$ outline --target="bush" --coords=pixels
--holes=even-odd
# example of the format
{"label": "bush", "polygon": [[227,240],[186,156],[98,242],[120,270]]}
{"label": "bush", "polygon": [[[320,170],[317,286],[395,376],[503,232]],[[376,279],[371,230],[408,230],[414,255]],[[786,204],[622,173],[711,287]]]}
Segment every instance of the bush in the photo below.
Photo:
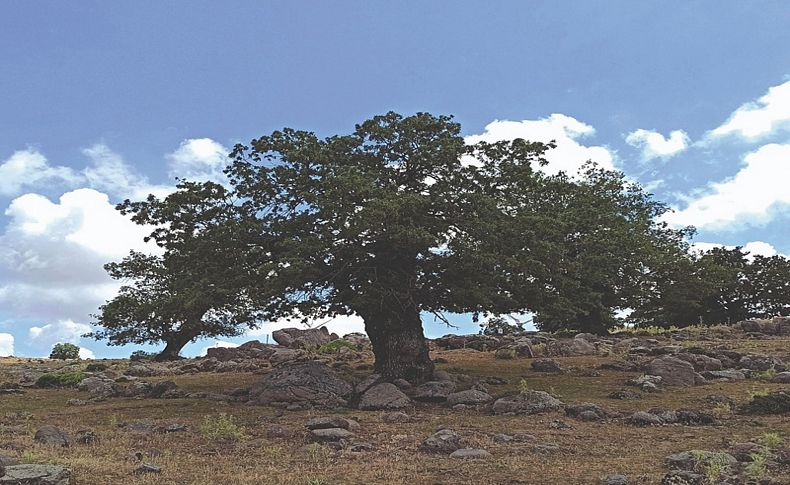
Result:
{"label": "bush", "polygon": [[747,403],[742,407],[741,411],[746,414],[766,415],[790,413],[790,394],[786,391],[780,390],[778,391],[753,394],[751,401]]}
{"label": "bush", "polygon": [[356,351],[356,346],[351,342],[342,339],[338,339],[333,341],[326,343],[322,345],[317,348],[317,353],[326,354],[331,353],[335,353],[339,352],[343,348],[348,348]]}
{"label": "bush", "polygon": [[130,355],[129,360],[132,361],[153,360],[156,354],[154,353],[148,352],[141,350],[136,350]]}
{"label": "bush", "polygon": [[100,372],[105,370],[108,368],[107,365],[99,363],[91,363],[86,366],[85,371],[90,372]]}
{"label": "bush", "polygon": [[57,343],[53,348],[49,357],[51,359],[58,359],[62,360],[71,359],[79,359],[79,347],[73,344],[69,343]]}
{"label": "bush", "polygon": [[206,416],[200,428],[200,430],[204,437],[211,441],[224,439],[237,440],[243,440],[247,438],[245,430],[243,426],[237,424],[234,417],[225,413],[221,413],[216,416]]}
{"label": "bush", "polygon": [[52,373],[48,373],[41,376],[36,382],[36,386],[42,388],[65,387],[75,387],[83,380],[84,376],[82,372],[78,371],[71,371],[73,372]]}

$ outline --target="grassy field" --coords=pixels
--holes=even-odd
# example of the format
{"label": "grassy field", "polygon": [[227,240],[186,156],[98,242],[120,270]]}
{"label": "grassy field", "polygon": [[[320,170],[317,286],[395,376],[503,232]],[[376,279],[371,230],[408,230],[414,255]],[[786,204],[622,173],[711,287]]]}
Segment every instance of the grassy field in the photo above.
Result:
{"label": "grassy field", "polygon": [[[724,425],[692,427],[673,425],[642,428],[625,425],[621,420],[591,423],[573,420],[560,413],[525,416],[496,416],[472,410],[455,411],[440,405],[419,403],[409,411],[411,422],[390,424],[382,421],[382,412],[313,410],[290,412],[272,408],[200,399],[115,399],[79,406],[66,405],[69,399],[87,397],[77,390],[31,389],[24,394],[0,396],[0,452],[26,462],[62,464],[72,469],[76,484],[341,484],[401,483],[410,484],[600,484],[605,476],[617,473],[629,476],[629,483],[657,484],[667,471],[663,458],[672,453],[693,449],[726,450],[732,443],[750,441],[772,431],[790,437],[789,416],[746,416],[729,413],[704,399],[710,394],[723,394],[744,403],[752,392],[783,387],[760,380],[720,382],[689,388],[674,388],[636,400],[622,401],[606,397],[610,392],[622,389],[624,381],[640,374],[597,369],[597,377],[584,377],[612,357],[577,357],[557,358],[570,371],[559,375],[532,372],[529,359],[496,360],[490,352],[460,350],[433,352],[444,361],[438,368],[475,377],[499,376],[508,380],[506,385],[488,386],[495,397],[517,392],[522,379],[530,389],[548,391],[568,403],[594,402],[609,410],[629,413],[659,407],[672,409],[687,408],[718,413]],[[312,415],[343,414],[357,418],[361,426],[357,439],[375,445],[375,451],[353,452],[310,443],[304,424]],[[484,448],[494,456],[488,461],[464,461],[417,452],[417,445],[440,426],[450,427],[462,435],[466,446]],[[232,388],[249,387],[259,376],[248,374],[203,374],[170,376],[183,390],[221,393]],[[45,424],[57,425],[73,435],[88,428],[98,435],[101,442],[91,445],[76,444],[68,448],[51,448],[33,442],[34,430]],[[725,348],[765,352],[785,358],[790,350],[790,339],[775,338],[768,340],[726,341]],[[188,430],[174,433],[135,433],[123,430],[120,423],[152,420],[156,424],[186,423]],[[534,435],[539,443],[555,443],[560,449],[547,453],[538,452],[526,443],[500,443],[492,441],[494,434],[520,432]],[[231,416],[238,439],[215,438],[206,423],[222,415]],[[133,475],[139,463],[129,458],[135,451],[145,455],[144,461],[162,466],[162,474]],[[0,359],[0,374],[23,364],[24,360]],[[771,473],[777,483],[790,483],[790,472],[781,470]],[[555,429],[549,424],[558,419],[571,425],[573,429]]]}

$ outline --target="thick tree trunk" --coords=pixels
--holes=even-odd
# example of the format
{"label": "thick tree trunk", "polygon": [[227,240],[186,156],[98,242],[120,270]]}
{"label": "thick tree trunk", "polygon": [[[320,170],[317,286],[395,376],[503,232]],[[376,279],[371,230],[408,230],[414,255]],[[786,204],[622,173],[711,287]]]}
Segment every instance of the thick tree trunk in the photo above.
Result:
{"label": "thick tree trunk", "polygon": [[371,341],[375,358],[375,371],[390,380],[403,378],[413,383],[423,382],[433,378],[434,365],[430,358],[422,327],[419,311],[413,307],[396,311],[389,310],[363,315],[366,331]]}
{"label": "thick tree trunk", "polygon": [[169,361],[181,359],[180,352],[185,345],[191,341],[194,337],[188,336],[174,336],[174,337],[166,341],[166,345],[163,351],[156,355],[154,359],[156,361]]}

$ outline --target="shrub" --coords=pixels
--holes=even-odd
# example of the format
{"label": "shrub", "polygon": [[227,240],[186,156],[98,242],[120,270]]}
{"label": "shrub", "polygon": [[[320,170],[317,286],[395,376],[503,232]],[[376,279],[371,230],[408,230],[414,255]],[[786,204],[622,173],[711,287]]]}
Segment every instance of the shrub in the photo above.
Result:
{"label": "shrub", "polygon": [[100,372],[105,370],[108,368],[107,365],[99,363],[91,363],[86,366],[85,370],[88,372]]}
{"label": "shrub", "polygon": [[62,360],[71,359],[79,359],[79,347],[73,344],[69,343],[57,343],[53,348],[49,357],[51,359],[58,359]]}
{"label": "shrub", "polygon": [[530,389],[528,383],[526,379],[522,378],[520,380],[518,385],[519,393],[523,394],[528,392]]}
{"label": "shrub", "polygon": [[764,450],[750,455],[752,461],[745,467],[744,472],[747,478],[757,481],[761,480],[767,477],[767,462],[769,457],[767,451]]}
{"label": "shrub", "polygon": [[136,350],[130,355],[129,360],[132,361],[153,360],[156,354],[154,353],[148,352],[141,350]]}
{"label": "shrub", "polygon": [[759,440],[759,441],[763,446],[770,450],[774,450],[779,448],[784,444],[784,440],[779,433],[775,432],[765,432]]}
{"label": "shrub", "polygon": [[225,413],[221,413],[215,416],[206,416],[203,423],[200,427],[200,431],[206,439],[213,441],[225,439],[234,440],[245,440],[247,437],[244,427],[236,423],[236,421],[234,417]]}
{"label": "shrub", "polygon": [[73,372],[51,373],[45,374],[38,378],[35,386],[42,388],[65,387],[75,387],[83,380],[84,376],[81,371],[71,371]]}
{"label": "shrub", "polygon": [[741,409],[743,413],[747,414],[766,415],[790,413],[790,393],[781,390],[779,391],[753,394],[751,401],[745,404]]}
{"label": "shrub", "polygon": [[339,352],[341,348],[348,348],[354,350],[357,348],[353,343],[342,339],[338,339],[333,341],[326,343],[318,347],[316,351],[321,354],[326,354],[335,353]]}

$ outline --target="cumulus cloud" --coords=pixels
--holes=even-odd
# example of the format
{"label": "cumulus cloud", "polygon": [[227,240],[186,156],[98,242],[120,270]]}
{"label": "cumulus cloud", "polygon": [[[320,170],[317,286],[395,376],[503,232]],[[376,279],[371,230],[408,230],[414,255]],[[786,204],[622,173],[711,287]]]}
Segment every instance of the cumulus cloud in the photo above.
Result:
{"label": "cumulus cloud", "polygon": [[213,344],[205,347],[199,352],[198,356],[206,356],[209,349],[214,348],[234,348],[240,345],[232,342],[223,341],[219,340],[215,340]]}
{"label": "cumulus cloud", "polygon": [[59,343],[64,343],[79,344],[82,335],[91,331],[91,327],[86,324],[80,323],[70,320],[62,320],[54,323],[47,324],[40,327],[36,326],[30,327],[28,331],[29,341],[33,344],[45,348],[50,348]]}
{"label": "cumulus cloud", "polygon": [[638,129],[628,134],[625,140],[631,146],[641,149],[642,160],[645,162],[656,158],[660,158],[664,159],[669,158],[685,150],[689,145],[689,136],[682,130],[678,130],[672,131],[667,138],[655,131],[642,129]]}
{"label": "cumulus cloud", "polygon": [[12,201],[5,214],[11,219],[0,236],[0,305],[13,311],[15,315],[48,321],[59,318],[64,319],[84,320],[117,291],[118,283],[109,278],[103,270],[104,263],[122,258],[131,249],[147,252],[156,251],[154,246],[142,241],[152,228],[137,225],[115,210],[106,195],[91,189],[79,189],[63,194],[56,203],[38,194],[27,194]]}
{"label": "cumulus cloud", "polygon": [[713,229],[731,229],[746,225],[763,225],[771,221],[781,206],[790,203],[790,144],[767,144],[745,156],[743,166],[734,176],[723,181],[710,184],[701,194],[687,199],[685,208],[665,215],[665,220],[675,226],[693,225],[698,228]]}
{"label": "cumulus cloud", "polygon": [[10,196],[17,195],[24,190],[42,185],[64,183],[73,184],[80,180],[80,176],[71,168],[62,166],[51,166],[45,157],[38,151],[31,149],[15,151],[8,159],[0,163],[0,196]]}
{"label": "cumulus cloud", "polygon": [[82,347],[80,347],[79,352],[79,358],[84,360],[88,360],[95,359],[96,357],[94,353],[94,352],[89,349]]}
{"label": "cumulus cloud", "polygon": [[481,141],[492,142],[521,138],[532,141],[545,142],[556,141],[557,147],[547,153],[548,166],[541,169],[545,172],[551,174],[563,171],[573,176],[583,164],[589,160],[596,162],[603,168],[614,169],[614,155],[606,146],[587,146],[580,142],[594,135],[595,129],[591,126],[564,114],[553,114],[548,117],[535,120],[512,121],[498,120],[488,124],[483,133],[469,136],[464,139],[470,144]]}
{"label": "cumulus cloud", "polygon": [[772,133],[781,128],[790,127],[790,80],[780,85],[771,87],[766,94],[755,101],[744,104],[735,111],[726,122],[709,133],[710,137],[720,137],[728,135],[737,135],[749,139],[755,139]]}
{"label": "cumulus cloud", "polygon": [[[770,257],[779,254],[776,248],[769,243],[762,241],[751,241],[742,245],[743,250],[748,253],[750,257],[757,256],[763,256]],[[729,249],[734,249],[736,246],[724,245],[719,243],[701,242],[694,242],[691,246],[692,251],[703,252],[710,251],[711,249],[723,247]]]}
{"label": "cumulus cloud", "polygon": [[169,166],[169,177],[196,181],[212,181],[224,184],[228,182],[223,170],[228,164],[228,154],[230,150],[219,143],[209,138],[199,138],[197,139],[188,139],[182,142],[177,150],[167,155]]}
{"label": "cumulus cloud", "polygon": [[0,333],[0,357],[6,357],[14,355],[14,342],[15,340],[13,335],[8,333]]}

